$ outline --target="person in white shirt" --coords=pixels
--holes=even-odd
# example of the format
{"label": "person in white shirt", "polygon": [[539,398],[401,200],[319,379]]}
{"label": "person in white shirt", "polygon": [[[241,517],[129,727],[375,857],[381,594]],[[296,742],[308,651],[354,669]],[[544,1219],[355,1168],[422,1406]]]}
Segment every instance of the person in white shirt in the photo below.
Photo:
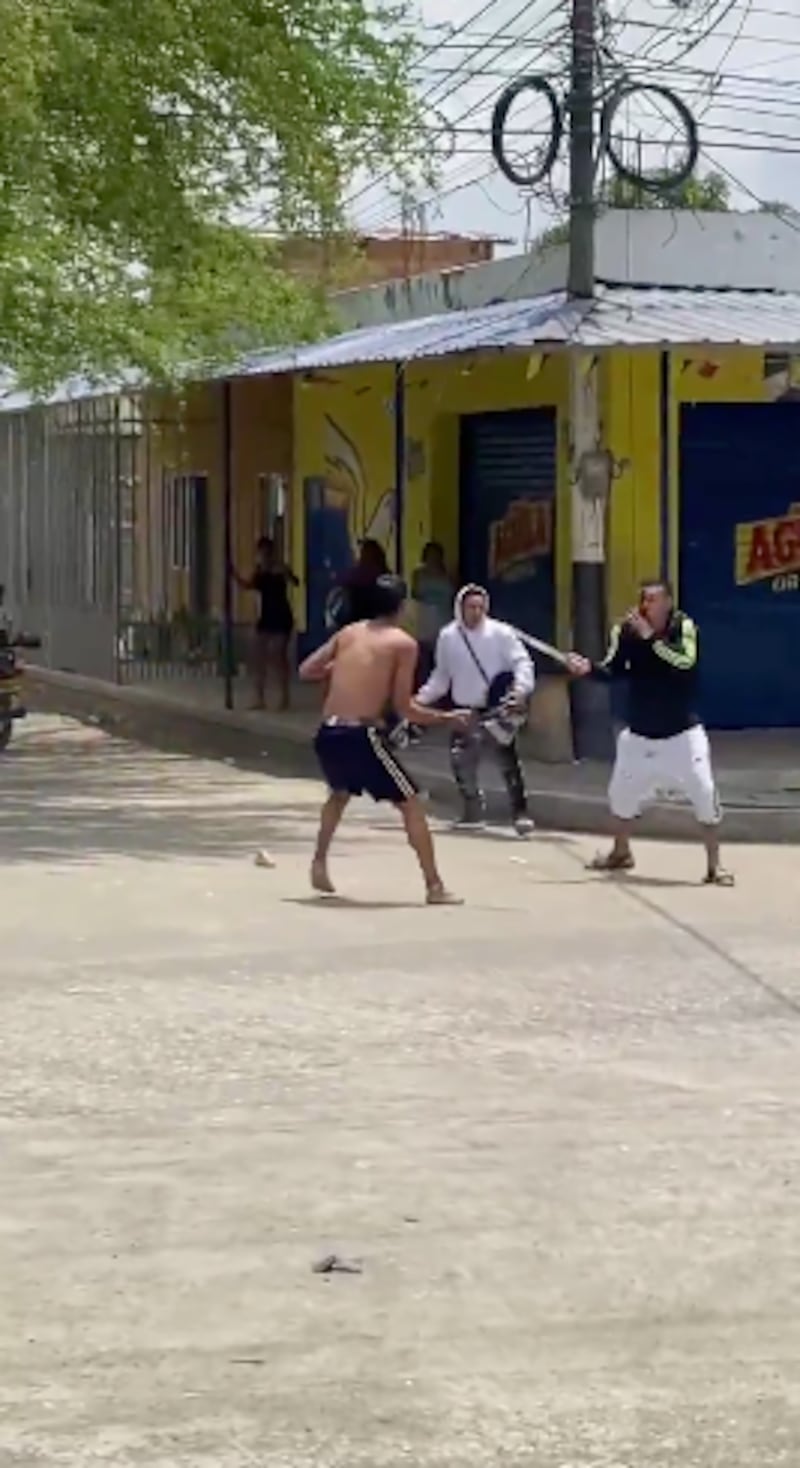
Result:
{"label": "person in white shirt", "polygon": [[518,834],[524,836],[533,830],[514,729],[504,725],[504,720],[481,720],[480,713],[502,707],[507,712],[523,713],[534,690],[534,668],[529,655],[513,627],[489,616],[489,595],[484,588],[469,583],[456,594],[453,620],[438,634],[433,672],[416,695],[417,702],[430,707],[448,696],[457,707],[473,709],[477,715],[471,727],[454,731],[451,741],[451,766],[463,803],[460,826],[479,829],[484,819],[484,798],[478,781],[482,751],[487,745],[495,751],[509,798],[513,823]]}

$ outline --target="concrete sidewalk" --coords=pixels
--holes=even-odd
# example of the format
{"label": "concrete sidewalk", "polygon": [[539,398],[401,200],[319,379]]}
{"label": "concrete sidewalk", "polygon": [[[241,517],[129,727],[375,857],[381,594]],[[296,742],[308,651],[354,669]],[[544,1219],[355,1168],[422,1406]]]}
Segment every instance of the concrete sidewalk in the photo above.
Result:
{"label": "concrete sidewalk", "polygon": [[[296,689],[296,705],[289,713],[223,709],[221,684],[189,679],[120,686],[52,670],[28,669],[29,701],[33,707],[97,722],[122,734],[159,745],[233,760],[265,770],[290,766],[303,773],[312,771],[310,744],[319,709],[319,691],[303,686]],[[716,772],[725,813],[726,840],[740,842],[800,842],[800,738],[790,731],[756,731],[713,735]],[[607,827],[606,790],[609,770],[600,763],[551,764],[525,757],[524,735],[522,749],[533,812],[539,824],[545,828],[602,833]],[[435,799],[452,803],[454,794],[445,741],[433,733],[408,755],[408,765]],[[695,834],[692,814],[681,800],[666,798],[643,817],[642,833],[652,836],[683,840]],[[484,774],[492,808],[503,792],[489,759]],[[244,682],[237,684],[237,697],[247,698]]]}

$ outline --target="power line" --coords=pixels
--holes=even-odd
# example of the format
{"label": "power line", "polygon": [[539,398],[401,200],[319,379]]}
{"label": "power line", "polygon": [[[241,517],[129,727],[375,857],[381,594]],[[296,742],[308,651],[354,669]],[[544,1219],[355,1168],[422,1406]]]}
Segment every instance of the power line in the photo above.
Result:
{"label": "power line", "polygon": [[[748,24],[755,19],[798,19],[790,10],[745,0],[712,0],[693,21],[690,28],[677,22],[632,18],[626,13],[611,19],[608,29],[622,39],[626,31],[645,33],[644,45],[631,49],[612,42],[605,50],[606,62],[623,67],[630,82],[663,76],[670,86],[677,71],[695,94],[704,122],[704,156],[731,153],[793,157],[800,155],[800,133],[788,126],[798,115],[788,109],[800,87],[800,79],[775,74],[775,57],[768,77],[753,74],[766,60],[729,69],[730,59],[740,41],[784,48],[793,61],[800,52],[800,37],[748,34]],[[509,31],[509,21],[494,31],[470,35],[461,43],[445,40],[439,46],[459,52],[463,59],[451,67],[443,66],[431,90],[450,96],[476,75],[510,81],[520,71],[514,57],[514,69],[501,66],[502,59],[525,45],[531,36]],[[497,210],[503,208],[485,187],[493,175],[493,168],[479,169],[475,161],[484,158],[486,129],[469,121],[491,98],[490,90],[440,130],[455,140],[454,165],[439,188],[423,201],[429,207],[476,187]],[[533,142],[544,137],[543,129],[524,125],[533,108],[521,102],[507,136]],[[704,67],[693,60],[693,53],[713,38],[725,44],[716,64]],[[720,164],[719,170],[760,205],[759,197]],[[564,32],[549,35],[538,51],[556,48]],[[464,67],[467,38],[473,43],[469,50],[470,58],[481,56],[482,65]],[[645,140],[645,147],[671,147],[669,136]],[[641,145],[641,137],[628,135],[619,141]],[[671,56],[661,54],[670,41],[678,43]],[[367,210],[371,217],[379,209],[386,215],[384,205]],[[675,125],[662,114],[671,134]],[[361,194],[380,183],[377,178]]]}
{"label": "power line", "polygon": [[[736,188],[746,195],[762,210],[768,210],[768,202],[764,199],[741,179],[733,171],[720,161],[712,156],[709,150],[703,150],[714,167]],[[789,212],[785,212],[779,217],[793,230],[800,233],[800,225]]]}
{"label": "power line", "polygon": [[[666,64],[670,66],[714,36],[724,41],[729,41],[734,44],[741,39],[744,26],[733,32],[720,30],[717,25],[712,25],[700,36],[693,38],[689,47],[677,57],[670,57]],[[659,23],[642,20],[625,22],[627,28],[645,30],[667,38],[680,37],[682,33],[676,27],[669,27]],[[800,36],[797,40],[784,36],[757,34],[746,37],[750,45],[776,45],[800,48]],[[640,60],[651,60],[652,53],[649,49],[644,48],[638,53]],[[745,10],[744,24],[753,12]],[[733,0],[737,5],[740,0]]]}
{"label": "power line", "polygon": [[[470,79],[471,73],[464,69],[464,55],[458,64],[445,70],[442,82],[436,82],[418,97],[420,104],[427,103],[431,107],[438,107],[452,95],[465,80]],[[390,176],[389,170],[369,182],[353,194],[349,203],[354,204],[375,186]],[[530,0],[506,20],[495,34],[499,34],[505,25],[516,21],[530,10]],[[467,51],[467,57],[472,57],[484,50],[487,41],[480,41],[472,46],[462,47],[461,51]],[[470,19],[478,19],[495,8],[503,0],[491,0]],[[450,36],[467,32],[471,22],[463,21]],[[503,54],[525,38],[515,34],[515,42],[507,45],[499,54]],[[424,56],[432,56],[441,47],[433,46],[422,52]],[[448,88],[444,82],[451,82]]]}
{"label": "power line", "polygon": [[[702,151],[712,164],[713,167],[738,189],[744,193],[756,203],[760,209],[767,208],[766,201],[740,179],[735,173],[711,153],[711,148],[705,147]],[[781,216],[790,227],[800,233],[800,226],[791,219],[787,214]],[[718,151],[724,144],[713,144],[714,152]],[[669,121],[664,115],[662,111],[663,120]],[[772,148],[763,150],[771,152]]]}
{"label": "power line", "polygon": [[477,11],[456,26],[450,25],[448,32],[447,39],[435,42],[424,49],[419,59],[423,59],[436,53],[444,47],[452,45],[456,37],[470,29],[476,21],[495,10],[502,0],[485,0],[485,2]]}
{"label": "power line", "polygon": [[[419,101],[437,109],[467,82],[481,73],[481,68],[469,73],[461,63],[453,67],[445,79],[452,84],[442,90],[443,83],[436,83],[421,95]],[[387,170],[365,184],[347,201],[350,208],[374,188],[391,177],[391,171]],[[512,50],[531,36],[530,30],[523,35],[517,35],[498,52],[496,59]],[[526,0],[512,17],[506,19],[504,27],[530,13],[530,0]],[[561,0],[557,0],[552,9],[539,19],[540,24],[545,22],[560,8]],[[474,56],[484,49],[484,42],[470,48],[469,55]],[[492,1],[479,15],[497,4],[498,0]],[[465,31],[466,23],[459,28]]]}
{"label": "power line", "polygon": [[[452,134],[470,118],[486,106],[494,93],[493,87],[477,99],[462,113],[455,119],[447,121],[445,127],[432,135],[432,139]],[[529,65],[550,50],[556,41],[564,32],[563,27],[557,27],[538,43],[534,55],[527,58]],[[373,180],[349,201],[350,206],[371,189],[391,176],[388,171]],[[562,7],[561,0],[557,1],[540,19],[539,24],[547,23]],[[426,202],[430,203],[447,195],[447,189],[444,185]],[[374,205],[366,211],[369,219],[377,208],[385,212],[385,204],[378,206]],[[388,218],[396,218],[398,211],[393,209]],[[458,84],[451,89],[454,93],[458,88]]]}

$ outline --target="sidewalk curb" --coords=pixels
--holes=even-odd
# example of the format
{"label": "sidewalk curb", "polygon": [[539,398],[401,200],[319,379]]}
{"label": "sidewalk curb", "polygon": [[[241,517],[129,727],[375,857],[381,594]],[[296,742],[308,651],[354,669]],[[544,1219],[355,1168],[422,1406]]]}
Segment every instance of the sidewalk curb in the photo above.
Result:
{"label": "sidewalk curb", "polygon": [[[287,762],[297,774],[315,773],[316,765],[305,735],[276,721],[258,729],[241,713],[191,707],[152,688],[111,685],[103,681],[30,666],[25,670],[30,708],[70,716],[84,723],[97,724],[114,735],[197,756],[233,760],[265,772],[287,773]],[[605,795],[537,787],[528,783],[532,810],[538,825],[546,829],[603,835],[609,827]],[[800,807],[749,805],[724,802],[724,833],[726,842],[758,844],[800,844]],[[638,828],[642,835],[665,840],[696,840],[697,829],[691,813],[683,805],[659,804],[643,817]],[[455,805],[455,792],[449,775],[428,765],[413,752],[408,763],[433,798],[449,807]],[[565,784],[570,778],[565,766]]]}

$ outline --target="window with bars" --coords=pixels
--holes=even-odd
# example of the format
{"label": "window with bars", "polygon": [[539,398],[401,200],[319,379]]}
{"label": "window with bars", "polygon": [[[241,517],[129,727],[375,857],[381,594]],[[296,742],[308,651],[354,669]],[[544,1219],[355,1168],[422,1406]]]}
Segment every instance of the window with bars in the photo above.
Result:
{"label": "window with bars", "polygon": [[170,568],[174,571],[188,571],[190,562],[190,538],[191,492],[192,476],[170,474],[166,475],[165,496],[168,525],[168,536]]}
{"label": "window with bars", "polygon": [[186,573],[188,577],[187,595],[190,609],[198,614],[205,615],[208,610],[210,590],[210,563],[209,480],[206,474],[167,474],[165,478],[164,506],[166,539],[171,571]]}

